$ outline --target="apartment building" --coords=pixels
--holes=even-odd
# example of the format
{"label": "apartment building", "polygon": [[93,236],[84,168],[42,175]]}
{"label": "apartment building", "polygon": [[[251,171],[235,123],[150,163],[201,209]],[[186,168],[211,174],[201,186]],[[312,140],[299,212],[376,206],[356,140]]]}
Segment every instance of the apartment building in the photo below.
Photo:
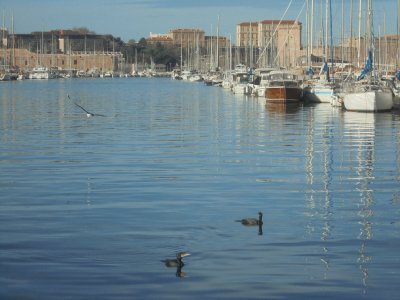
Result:
{"label": "apartment building", "polygon": [[170,30],[169,35],[172,39],[173,40],[173,44],[177,46],[181,46],[181,45],[185,48],[193,48],[199,46],[200,48],[205,47],[205,34],[204,30],[198,29],[174,29]]}
{"label": "apartment building", "polygon": [[238,48],[249,48],[256,49],[258,63],[264,65],[279,65],[289,67],[296,66],[296,58],[301,55],[301,37],[302,25],[300,22],[292,20],[263,20],[265,21],[249,22],[244,22],[237,25],[236,34],[236,43]]}

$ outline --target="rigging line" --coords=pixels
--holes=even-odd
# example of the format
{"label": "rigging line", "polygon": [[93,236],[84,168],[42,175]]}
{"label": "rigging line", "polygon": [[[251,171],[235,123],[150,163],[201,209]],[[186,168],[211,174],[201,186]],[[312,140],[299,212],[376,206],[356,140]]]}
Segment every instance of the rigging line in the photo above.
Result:
{"label": "rigging line", "polygon": [[264,48],[259,57],[256,64],[258,64],[261,58],[262,58],[268,47],[271,43],[274,36],[275,36],[276,32],[280,25],[282,21],[290,7],[293,1],[294,0],[290,0],[290,1],[285,11],[273,33],[267,44]]}
{"label": "rigging line", "polygon": [[[287,34],[286,38],[281,47],[277,53],[277,55],[275,57],[274,62],[274,66],[276,62],[282,49],[285,45],[289,37],[289,36],[293,29],[296,24],[294,23],[291,27],[288,34]],[[306,2],[304,2],[302,7],[297,16],[295,20],[297,22],[305,6]]]}

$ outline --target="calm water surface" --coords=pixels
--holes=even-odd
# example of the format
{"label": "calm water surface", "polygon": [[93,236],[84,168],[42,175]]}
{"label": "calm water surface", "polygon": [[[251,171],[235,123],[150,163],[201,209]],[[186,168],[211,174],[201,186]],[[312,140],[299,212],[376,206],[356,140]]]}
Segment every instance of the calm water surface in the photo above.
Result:
{"label": "calm water surface", "polygon": [[[220,88],[166,79],[101,79],[89,80],[2,82],[0,89],[0,299],[345,299],[397,299],[400,270],[400,116],[396,113],[369,114],[344,112],[326,105],[291,107],[265,106],[263,99],[235,96]],[[192,255],[186,258],[183,269],[167,268],[160,260],[174,257],[178,251],[189,251]],[[256,217],[259,210],[265,214],[261,235],[258,227],[245,227],[234,221],[246,217]],[[90,111],[108,116],[88,118],[66,95]]]}

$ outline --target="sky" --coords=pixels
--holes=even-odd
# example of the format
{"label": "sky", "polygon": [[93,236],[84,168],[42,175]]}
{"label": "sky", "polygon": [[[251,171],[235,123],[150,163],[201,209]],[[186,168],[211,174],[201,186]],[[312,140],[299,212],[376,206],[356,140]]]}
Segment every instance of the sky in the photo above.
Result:
{"label": "sky", "polygon": [[[57,29],[70,29],[76,27],[85,27],[99,34],[110,34],[121,39],[126,42],[132,39],[138,40],[143,37],[148,37],[150,33],[167,33],[170,29],[181,28],[196,28],[203,29],[207,35],[215,35],[218,26],[220,35],[231,37],[235,43],[236,25],[242,22],[254,22],[269,19],[280,20],[284,15],[284,19],[298,20],[303,23],[303,32],[305,32],[307,0],[152,0],[0,0],[0,8],[4,17],[5,26],[11,30],[11,16],[14,15],[14,33],[29,33],[35,31],[45,31]],[[397,34],[397,0],[373,0],[374,6],[374,15],[375,35],[382,34]],[[352,0],[332,0],[333,29],[336,35],[341,34],[342,14],[342,1],[344,2],[345,35],[349,35],[350,5]],[[327,0],[314,0],[315,18],[315,31],[320,30],[322,21],[321,16],[321,6]],[[358,33],[358,12],[359,0],[353,0],[353,32]],[[367,1],[363,0],[363,12]],[[311,0],[308,0],[308,7],[311,8]]]}

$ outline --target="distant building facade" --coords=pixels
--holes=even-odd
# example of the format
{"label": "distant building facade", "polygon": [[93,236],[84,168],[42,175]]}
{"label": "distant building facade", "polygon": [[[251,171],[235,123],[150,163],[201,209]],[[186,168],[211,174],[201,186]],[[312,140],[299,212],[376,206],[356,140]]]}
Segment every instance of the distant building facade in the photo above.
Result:
{"label": "distant building facade", "polygon": [[5,58],[5,64],[17,67],[23,70],[29,70],[37,66],[41,66],[63,70],[70,69],[87,71],[93,69],[101,71],[116,71],[124,62],[124,58],[121,52],[115,51],[114,39],[110,36],[90,34],[80,34],[69,31],[56,30],[47,32],[35,32],[28,34],[8,34],[8,36],[2,39],[1,57]]}
{"label": "distant building facade", "polygon": [[173,39],[171,34],[158,34],[150,33],[150,35],[146,40],[147,43],[150,44],[155,44],[159,43],[166,46],[172,46],[174,43]]}
{"label": "distant building facade", "polygon": [[171,29],[167,34],[156,34],[150,33],[149,37],[145,41],[150,44],[159,43],[165,46],[172,45],[180,49],[182,54],[180,63],[183,68],[205,71],[221,67],[224,68],[226,65],[226,55],[230,46],[230,40],[223,36],[206,36],[204,30],[192,28],[181,28],[177,29]]}
{"label": "distant building facade", "polygon": [[169,33],[173,41],[173,44],[180,47],[181,46],[184,48],[193,48],[198,46],[200,48],[205,47],[205,34],[204,30],[198,29],[172,29]]}
{"label": "distant building facade", "polygon": [[265,21],[249,22],[244,22],[237,25],[236,32],[236,39],[237,47],[242,48],[249,52],[252,57],[252,64],[270,65],[277,65],[289,67],[295,66],[297,57],[301,55],[301,37],[302,25],[300,22],[292,20],[263,20]]}
{"label": "distant building facade", "polygon": [[121,64],[123,58],[120,53],[98,53],[94,54],[92,53],[74,52],[67,54],[60,53],[54,54],[45,54],[35,53],[25,49],[0,49],[0,57],[8,57],[8,65],[17,67],[24,71],[29,71],[35,67],[40,66],[61,70],[83,70],[81,71],[97,70],[101,72],[112,71],[116,71]]}

